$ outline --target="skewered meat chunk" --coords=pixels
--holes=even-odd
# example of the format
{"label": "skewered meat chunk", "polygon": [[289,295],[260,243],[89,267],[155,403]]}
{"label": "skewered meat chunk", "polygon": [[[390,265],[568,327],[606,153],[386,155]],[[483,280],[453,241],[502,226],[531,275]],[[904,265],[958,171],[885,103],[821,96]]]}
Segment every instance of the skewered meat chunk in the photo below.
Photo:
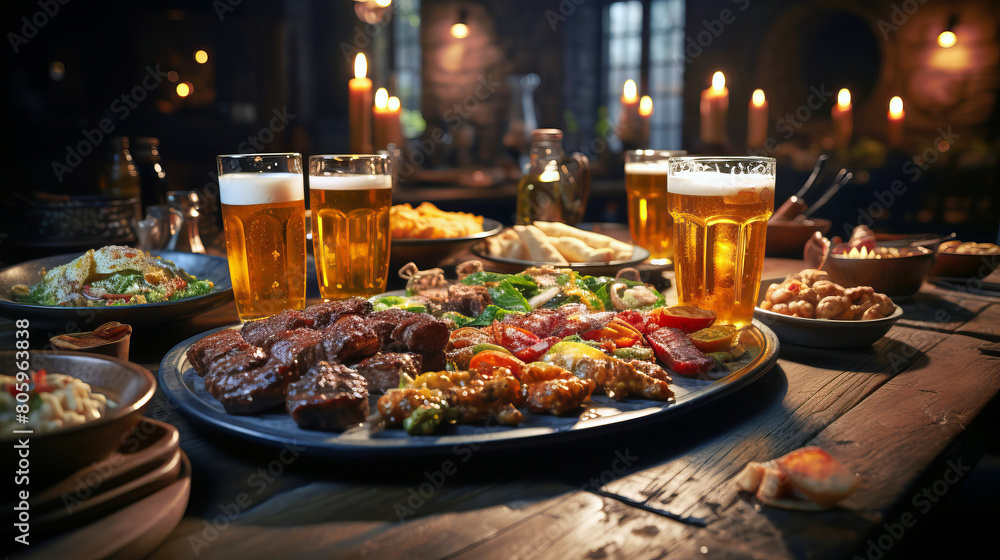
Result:
{"label": "skewered meat chunk", "polygon": [[392,389],[378,399],[377,404],[377,409],[387,427],[403,427],[409,435],[431,435],[441,424],[453,422],[455,417],[455,412],[450,406],[440,391],[427,389],[426,387],[408,387]]}
{"label": "skewered meat chunk", "polygon": [[307,319],[312,321],[312,327],[318,329],[326,328],[345,315],[369,315],[372,311],[372,303],[366,299],[358,297],[341,300],[336,300],[312,305],[303,310],[303,314]]}
{"label": "skewered meat chunk", "polygon": [[588,400],[596,387],[596,383],[591,379],[583,379],[564,369],[555,365],[541,362],[535,362],[525,366],[520,379],[521,384],[520,391],[527,408],[534,413],[544,413],[560,415],[577,409]]}
{"label": "skewered meat chunk", "polygon": [[312,320],[298,310],[284,310],[266,318],[249,321],[242,326],[240,333],[248,343],[268,349],[271,343],[275,341],[282,332],[305,327],[312,327]]}
{"label": "skewered meat chunk", "polygon": [[[242,356],[251,357],[255,363],[263,363],[267,356],[262,349],[245,341],[238,330],[226,329],[199,340],[190,347],[186,354],[188,360],[199,375],[203,376],[207,374],[212,364],[219,360],[239,360]],[[244,363],[249,366],[249,361]]]}
{"label": "skewered meat chunk", "polygon": [[520,384],[513,376],[497,376],[488,378],[466,371],[432,372],[422,374],[413,380],[411,387],[422,388],[439,391],[444,397],[458,422],[465,423],[483,420],[492,415],[501,425],[515,425],[523,421],[523,415],[514,406],[520,402]]}
{"label": "skewered meat chunk", "polygon": [[368,382],[368,391],[373,394],[380,394],[399,386],[401,374],[405,374],[412,378],[420,375],[422,359],[419,355],[407,353],[378,353],[361,361],[352,367]]}
{"label": "skewered meat chunk", "polygon": [[351,426],[364,422],[369,413],[367,382],[363,376],[344,365],[321,361],[310,368],[302,378],[288,385],[286,396],[286,408],[298,425],[306,429],[333,431],[341,431]]}

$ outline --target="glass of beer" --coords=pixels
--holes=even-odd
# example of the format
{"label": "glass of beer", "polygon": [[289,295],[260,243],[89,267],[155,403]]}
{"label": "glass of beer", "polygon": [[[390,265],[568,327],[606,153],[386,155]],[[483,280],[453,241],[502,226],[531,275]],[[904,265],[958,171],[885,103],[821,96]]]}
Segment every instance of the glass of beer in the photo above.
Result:
{"label": "glass of beer", "polygon": [[388,155],[317,155],[309,157],[309,185],[314,255],[321,296],[327,300],[357,296],[368,297],[385,292],[389,267],[391,234],[390,223],[390,210],[392,203],[392,179]]}
{"label": "glass of beer", "polygon": [[239,317],[243,321],[269,316],[286,309],[303,309],[305,304],[306,278],[306,249],[304,181],[300,154],[294,153],[222,155],[217,157],[221,205],[230,274]]}
{"label": "glass of beer", "polygon": [[741,327],[751,323],[758,295],[764,259],[767,222],[773,211],[776,161],[771,157],[676,157],[669,160],[667,207],[674,221],[674,237],[676,286],[679,303],[717,312],[719,323],[728,323]]}
{"label": "glass of beer", "polygon": [[627,196],[629,227],[633,243],[650,251],[650,262],[659,265],[670,264],[674,256],[672,240],[673,230],[673,221],[667,209],[667,163],[671,157],[682,156],[688,152],[681,150],[639,150],[627,151],[625,166],[625,184]]}

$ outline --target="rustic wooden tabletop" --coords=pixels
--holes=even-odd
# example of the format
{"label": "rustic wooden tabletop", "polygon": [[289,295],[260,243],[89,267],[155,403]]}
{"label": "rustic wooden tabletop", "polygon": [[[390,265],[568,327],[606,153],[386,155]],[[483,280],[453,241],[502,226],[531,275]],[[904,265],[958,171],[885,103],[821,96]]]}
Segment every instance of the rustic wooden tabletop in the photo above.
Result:
{"label": "rustic wooden tabletop", "polygon": [[[159,391],[145,415],[178,427],[181,447],[192,463],[191,495],[183,518],[151,556],[156,559],[325,557],[488,558],[891,558],[929,529],[935,507],[956,489],[995,439],[997,393],[1000,388],[1000,358],[979,350],[984,343],[1000,341],[1000,298],[970,285],[966,290],[926,285],[913,299],[900,302],[905,315],[884,338],[866,349],[832,351],[782,344],[777,364],[758,380],[739,391],[662,422],[645,423],[633,430],[525,452],[464,448],[425,459],[319,459],[292,447],[276,448],[252,443],[190,421]],[[803,513],[766,507],[735,487],[733,478],[748,462],[769,460],[806,445],[820,445],[861,478],[861,490],[830,511]],[[232,302],[179,327],[134,335],[131,359],[156,373],[164,354],[185,338],[237,321]],[[800,260],[767,259],[764,276],[778,276],[804,268]],[[959,556],[968,542],[951,544]]]}

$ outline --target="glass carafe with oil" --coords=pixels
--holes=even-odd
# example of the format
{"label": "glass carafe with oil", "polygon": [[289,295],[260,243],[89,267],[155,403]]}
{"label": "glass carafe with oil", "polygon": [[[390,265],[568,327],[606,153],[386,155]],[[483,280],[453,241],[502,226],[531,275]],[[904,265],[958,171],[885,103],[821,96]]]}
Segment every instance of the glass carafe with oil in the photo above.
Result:
{"label": "glass carafe with oil", "polygon": [[590,171],[588,158],[578,152],[566,157],[562,147],[562,131],[555,129],[535,129],[532,134],[532,144],[530,154],[530,162],[518,185],[516,223],[526,224],[536,220],[559,222],[575,225],[583,218],[590,187]]}

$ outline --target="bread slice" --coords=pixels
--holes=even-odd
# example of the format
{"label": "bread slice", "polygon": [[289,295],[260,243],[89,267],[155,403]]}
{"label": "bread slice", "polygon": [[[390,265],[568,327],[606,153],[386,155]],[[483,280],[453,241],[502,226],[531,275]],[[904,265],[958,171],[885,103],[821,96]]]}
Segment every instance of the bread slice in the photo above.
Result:
{"label": "bread slice", "polygon": [[126,246],[107,246],[93,252],[93,259],[95,263],[94,273],[102,275],[111,274],[125,270],[145,271],[148,266],[148,256],[144,251]]}

